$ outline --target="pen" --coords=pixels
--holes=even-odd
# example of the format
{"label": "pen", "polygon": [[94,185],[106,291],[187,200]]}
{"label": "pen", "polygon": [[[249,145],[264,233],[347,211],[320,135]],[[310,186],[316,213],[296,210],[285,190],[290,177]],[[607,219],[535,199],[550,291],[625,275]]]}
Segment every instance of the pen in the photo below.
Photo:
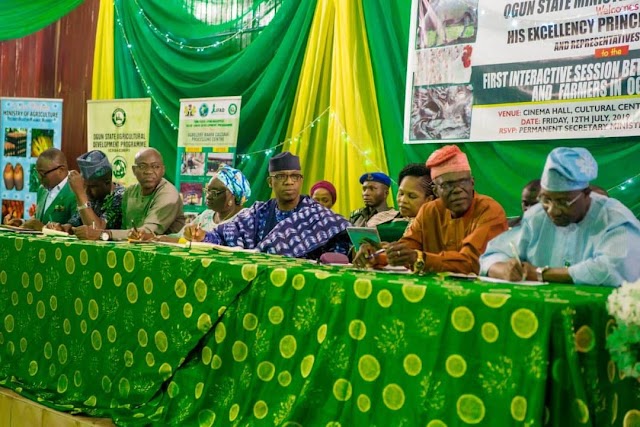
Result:
{"label": "pen", "polygon": [[131,221],[131,224],[135,233],[137,234],[139,233],[136,227],[133,218]]}
{"label": "pen", "polygon": [[512,252],[514,256],[514,257],[518,263],[519,266],[522,267],[522,263],[517,250],[513,242],[509,242]]}
{"label": "pen", "polygon": [[386,249],[382,248],[383,249],[380,249],[375,252],[367,257],[367,259],[372,259],[376,256],[385,252],[386,252]]}

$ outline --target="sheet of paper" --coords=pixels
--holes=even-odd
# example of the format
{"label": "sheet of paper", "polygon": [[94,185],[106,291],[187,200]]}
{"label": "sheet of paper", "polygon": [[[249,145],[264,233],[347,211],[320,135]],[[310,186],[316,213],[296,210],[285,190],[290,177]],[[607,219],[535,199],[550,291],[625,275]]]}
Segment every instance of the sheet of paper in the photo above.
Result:
{"label": "sheet of paper", "polygon": [[460,280],[476,280],[480,278],[475,274],[471,274],[453,273],[445,273],[445,278],[449,279]]}
{"label": "sheet of paper", "polygon": [[[257,253],[260,252],[256,249],[247,249],[240,247],[225,246],[221,245],[213,244],[205,244],[209,247],[207,248],[226,252],[238,252],[253,253]],[[192,242],[194,243],[198,243],[202,244],[204,242]]]}
{"label": "sheet of paper", "polygon": [[159,245],[170,246],[184,248],[186,244],[182,243],[175,242],[155,241],[150,241],[148,242],[154,244]]}
{"label": "sheet of paper", "polygon": [[413,274],[413,271],[402,266],[391,266],[387,265],[381,269],[373,269],[373,271],[378,272],[397,274]]}
{"label": "sheet of paper", "polygon": [[28,229],[6,225],[0,225],[0,229],[2,229],[5,231],[10,231],[22,234],[42,234],[42,232],[40,231]]}
{"label": "sheet of paper", "polygon": [[548,282],[528,281],[510,281],[484,276],[478,276],[478,279],[484,282],[497,283],[507,283],[519,285],[530,286],[539,286],[548,284]]}
{"label": "sheet of paper", "polygon": [[43,235],[52,236],[59,236],[70,237],[69,233],[62,231],[52,229],[45,227],[41,230]]}

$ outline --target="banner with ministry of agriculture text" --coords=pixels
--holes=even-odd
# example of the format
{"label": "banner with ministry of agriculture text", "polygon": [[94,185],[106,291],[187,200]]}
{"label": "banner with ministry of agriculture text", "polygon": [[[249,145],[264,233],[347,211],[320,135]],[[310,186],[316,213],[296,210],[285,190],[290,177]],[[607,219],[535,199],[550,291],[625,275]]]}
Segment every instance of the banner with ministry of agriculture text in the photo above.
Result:
{"label": "banner with ministry of agriculture text", "polygon": [[126,186],[135,184],[137,181],[131,167],[134,163],[135,154],[142,149],[149,146],[149,138],[151,103],[150,97],[137,99],[87,100],[87,116],[88,150],[100,150],[108,156],[113,168],[113,180]]}
{"label": "banner with ministry of agriculture text", "polygon": [[15,98],[2,97],[0,101],[0,109],[1,113],[0,128],[5,141],[0,152],[0,157],[3,176],[1,191],[2,217],[9,216],[13,218],[28,219],[34,216],[40,179],[36,170],[36,162],[40,154],[50,148],[61,149],[62,133],[62,121],[63,99]]}
{"label": "banner with ministry of agriculture text", "polygon": [[408,64],[404,135],[404,143],[459,142],[513,140],[568,139],[640,135],[640,2],[636,0],[413,0]]}
{"label": "banner with ministry of agriculture text", "polygon": [[180,119],[178,137],[176,177],[175,184],[181,193],[186,213],[199,213],[206,209],[206,186],[211,177],[221,165],[226,164],[230,166],[234,166],[240,116],[241,96],[224,97],[189,99],[180,99]]}

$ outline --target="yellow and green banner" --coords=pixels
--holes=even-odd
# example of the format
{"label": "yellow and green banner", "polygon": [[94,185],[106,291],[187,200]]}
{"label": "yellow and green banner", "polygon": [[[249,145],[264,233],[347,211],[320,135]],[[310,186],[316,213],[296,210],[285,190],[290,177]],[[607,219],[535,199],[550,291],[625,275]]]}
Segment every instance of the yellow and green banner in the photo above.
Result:
{"label": "yellow and green banner", "polygon": [[114,180],[125,185],[136,184],[136,179],[131,168],[134,163],[134,158],[137,152],[144,148],[149,146],[149,134],[151,101],[148,97],[144,99],[88,100],[87,108],[88,151],[99,150],[107,155],[113,167]]}

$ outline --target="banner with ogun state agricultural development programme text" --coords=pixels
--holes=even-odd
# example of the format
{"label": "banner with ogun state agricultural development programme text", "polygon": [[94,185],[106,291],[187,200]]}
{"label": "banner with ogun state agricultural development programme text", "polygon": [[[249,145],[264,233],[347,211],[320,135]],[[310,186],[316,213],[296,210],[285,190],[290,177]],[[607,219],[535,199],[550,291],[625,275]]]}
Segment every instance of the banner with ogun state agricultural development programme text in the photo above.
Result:
{"label": "banner with ogun state agricultural development programme text", "polygon": [[87,116],[88,150],[100,150],[107,155],[112,165],[114,181],[126,186],[138,183],[131,167],[134,163],[135,154],[142,149],[149,146],[149,138],[151,103],[150,97],[137,99],[87,100]]}
{"label": "banner with ogun state agricultural development programme text", "polygon": [[0,127],[4,140],[3,148],[0,152],[1,165],[3,176],[1,191],[2,217],[9,215],[14,218],[30,219],[35,213],[35,207],[40,180],[36,171],[36,162],[39,155],[44,151],[50,148],[61,148],[62,134],[62,111],[63,103],[62,99],[16,98],[0,98],[0,104],[1,116]]}
{"label": "banner with ogun state agricultural development programme text", "polygon": [[183,198],[184,208],[185,213],[199,213],[206,209],[206,184],[222,164],[234,166],[240,116],[241,96],[229,97],[204,98],[192,99],[180,99],[180,121],[178,135],[178,151],[175,183]]}
{"label": "banner with ogun state agricultural development programme text", "polygon": [[633,136],[640,133],[640,0],[414,0],[412,7],[412,26],[409,49],[405,114],[405,143],[556,139]]}

